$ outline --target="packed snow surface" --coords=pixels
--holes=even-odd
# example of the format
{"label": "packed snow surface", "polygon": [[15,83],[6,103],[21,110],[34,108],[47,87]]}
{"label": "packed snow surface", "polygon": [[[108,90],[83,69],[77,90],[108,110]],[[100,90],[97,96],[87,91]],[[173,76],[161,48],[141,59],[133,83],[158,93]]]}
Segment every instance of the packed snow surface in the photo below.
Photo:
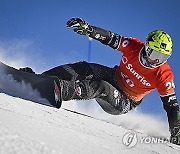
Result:
{"label": "packed snow surface", "polygon": [[[101,153],[105,154],[134,153],[142,154],[151,153],[164,153],[162,154],[171,153],[180,153],[180,147],[169,143],[170,142],[160,143],[150,143],[147,137],[146,142],[142,143],[139,141],[131,147],[124,144],[123,137],[128,133],[135,133],[138,139],[139,137],[158,136],[168,137],[169,135],[166,124],[159,119],[157,119],[151,116],[136,112],[131,112],[127,115],[113,116],[107,114],[97,107],[95,101],[86,101],[74,102],[76,101],[63,102],[62,108],[58,109],[39,104],[29,101],[7,95],[3,93],[0,93],[0,153],[3,154],[77,154],[97,154]],[[84,114],[88,114],[88,116]]]}

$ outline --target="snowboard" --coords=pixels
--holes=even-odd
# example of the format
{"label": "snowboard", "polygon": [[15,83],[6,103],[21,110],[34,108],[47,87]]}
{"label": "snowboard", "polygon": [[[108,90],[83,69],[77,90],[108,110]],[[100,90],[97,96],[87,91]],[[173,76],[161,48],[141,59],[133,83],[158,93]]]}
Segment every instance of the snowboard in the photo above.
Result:
{"label": "snowboard", "polygon": [[[16,97],[18,97],[45,105],[57,108],[60,108],[62,100],[61,99],[61,88],[60,81],[57,76],[52,76],[40,75],[26,72],[16,69],[5,64],[1,62],[0,63],[0,88],[1,92],[3,92],[14,95]],[[33,94],[29,94],[29,88],[32,89]],[[15,84],[15,86],[11,85]]]}

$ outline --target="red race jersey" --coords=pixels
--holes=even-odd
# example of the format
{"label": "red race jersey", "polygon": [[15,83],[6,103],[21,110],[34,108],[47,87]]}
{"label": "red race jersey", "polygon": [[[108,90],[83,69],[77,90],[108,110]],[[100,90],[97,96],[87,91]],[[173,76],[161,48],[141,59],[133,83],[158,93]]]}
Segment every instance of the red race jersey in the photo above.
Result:
{"label": "red race jersey", "polygon": [[175,86],[173,81],[174,77],[173,72],[172,72],[170,67],[167,62],[166,62],[160,66],[155,68],[150,68],[143,65],[140,60],[140,55],[141,51],[144,47],[144,42],[142,42],[136,38],[132,38],[132,37],[128,38],[122,36],[118,47],[117,50],[122,51],[123,55],[119,66],[118,67],[116,71],[116,76],[117,82],[120,87],[125,93],[128,97],[129,98],[135,101],[139,101],[146,95],[152,91],[152,90],[157,89],[160,95],[163,96],[169,95],[175,93],[174,90]]}

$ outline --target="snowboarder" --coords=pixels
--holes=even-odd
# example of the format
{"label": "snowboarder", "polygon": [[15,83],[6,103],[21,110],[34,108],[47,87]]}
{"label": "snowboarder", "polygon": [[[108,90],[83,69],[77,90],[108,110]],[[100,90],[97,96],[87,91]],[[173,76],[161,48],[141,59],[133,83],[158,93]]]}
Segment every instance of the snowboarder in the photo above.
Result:
{"label": "snowboarder", "polygon": [[[80,62],[72,64],[67,64],[56,67],[43,73],[44,75],[57,76],[61,81],[62,101],[66,101],[74,99],[78,100],[95,98],[99,105],[107,112],[111,114],[117,115],[126,113],[140,104],[144,96],[150,93],[152,90],[157,89],[163,104],[163,106],[167,114],[171,136],[171,142],[180,145],[180,116],[179,107],[175,92],[175,85],[173,81],[174,77],[173,72],[168,64],[167,59],[172,55],[172,46],[173,44],[170,36],[165,32],[161,30],[156,30],[149,33],[144,43],[136,38],[122,36],[116,33],[94,26],[90,25],[85,21],[80,18],[72,18],[67,23],[67,28],[73,28],[76,33],[90,37],[123,53],[120,65],[113,68],[94,63]],[[24,68],[23,71],[29,71]]]}

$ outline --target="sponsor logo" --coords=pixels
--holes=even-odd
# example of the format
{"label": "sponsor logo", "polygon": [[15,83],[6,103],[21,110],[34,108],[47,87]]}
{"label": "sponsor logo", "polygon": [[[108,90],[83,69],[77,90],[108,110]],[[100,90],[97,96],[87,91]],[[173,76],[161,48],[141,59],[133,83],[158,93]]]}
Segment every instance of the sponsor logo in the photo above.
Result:
{"label": "sponsor logo", "polygon": [[[117,34],[112,33],[111,35],[111,39],[108,44],[111,45],[112,44],[114,48],[117,48],[119,44],[120,38],[121,37]],[[115,40],[114,41],[114,39],[115,39]]]}
{"label": "sponsor logo", "polygon": [[105,40],[106,38],[106,37],[99,34],[96,34],[95,37],[96,39],[101,40]]}
{"label": "sponsor logo", "polygon": [[[137,78],[140,82],[141,83],[146,86],[151,86],[151,84],[146,80],[144,76],[142,76],[134,69],[132,64],[128,63],[128,61],[127,57],[123,56],[122,59],[122,63],[126,65],[126,69],[129,70],[130,73]],[[123,77],[124,79],[124,76]]]}
{"label": "sponsor logo", "polygon": [[176,96],[174,95],[172,96],[170,96],[168,102],[175,100],[176,100]]}
{"label": "sponsor logo", "polygon": [[100,34],[96,34],[95,37],[97,39],[98,39],[102,36]]}
{"label": "sponsor logo", "polygon": [[123,64],[127,64],[128,60],[125,56],[122,56],[122,60]]}
{"label": "sponsor logo", "polygon": [[125,47],[129,44],[129,41],[126,37],[122,43],[122,47],[126,48]]}
{"label": "sponsor logo", "polygon": [[57,103],[61,101],[61,97],[59,89],[57,84],[55,80],[54,81],[54,92],[56,104]]}
{"label": "sponsor logo", "polygon": [[114,97],[117,98],[119,94],[118,90],[114,90]]}
{"label": "sponsor logo", "polygon": [[119,96],[119,94],[118,90],[114,90],[113,95],[115,99],[115,106],[119,106],[120,100],[118,96]]}

